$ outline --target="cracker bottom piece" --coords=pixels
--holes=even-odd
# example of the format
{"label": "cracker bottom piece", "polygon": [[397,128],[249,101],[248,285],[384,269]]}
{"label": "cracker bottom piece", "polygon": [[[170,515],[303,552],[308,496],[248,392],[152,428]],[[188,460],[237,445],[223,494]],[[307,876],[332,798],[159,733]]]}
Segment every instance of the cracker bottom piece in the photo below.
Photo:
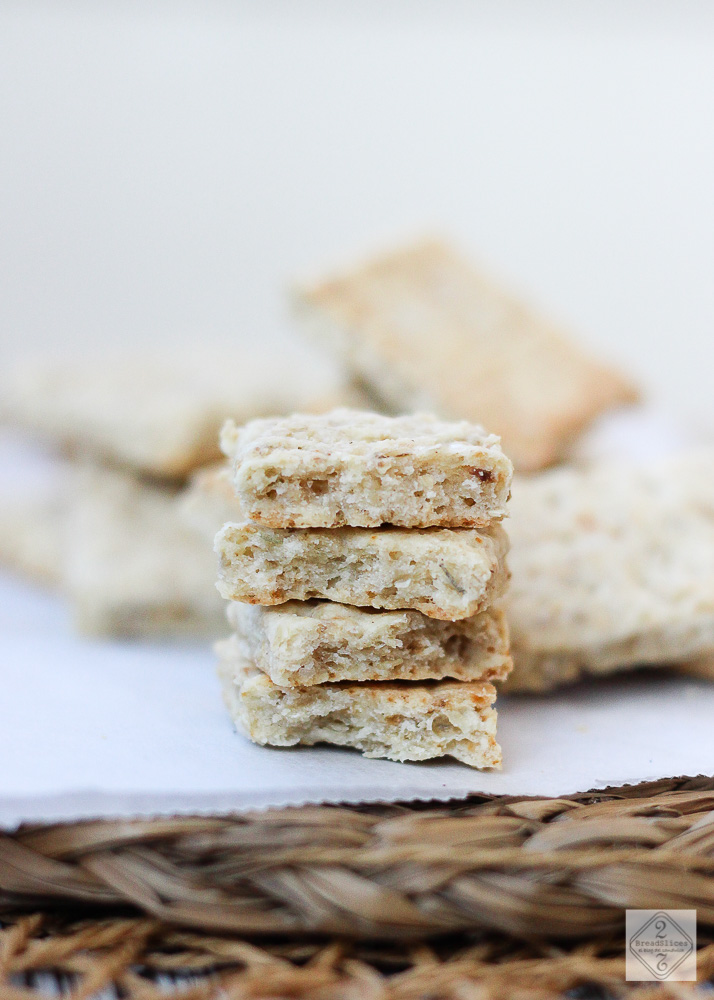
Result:
{"label": "cracker bottom piece", "polygon": [[286,690],[277,686],[248,660],[236,656],[236,646],[229,641],[217,645],[224,701],[236,725],[256,744],[278,746],[311,745],[323,743],[360,749],[366,757],[418,762],[448,755],[475,768],[500,767],[501,751],[495,737],[497,717],[493,704],[497,693],[490,683],[439,682],[416,684],[406,682],[320,685],[311,688]]}
{"label": "cracker bottom piece", "polygon": [[445,622],[430,618],[415,610],[383,611],[352,607],[326,601],[292,602],[269,608],[231,601],[227,610],[228,619],[238,633],[251,659],[276,685],[289,688],[344,681],[416,681],[454,678],[463,681],[503,681],[511,668],[507,622],[502,608],[493,608],[459,622]]}

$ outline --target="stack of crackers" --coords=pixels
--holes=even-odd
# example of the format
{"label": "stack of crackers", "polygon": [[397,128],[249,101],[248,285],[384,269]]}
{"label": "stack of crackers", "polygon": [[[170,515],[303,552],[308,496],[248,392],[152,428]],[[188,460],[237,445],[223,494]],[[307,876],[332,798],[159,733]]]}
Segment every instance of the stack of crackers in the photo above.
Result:
{"label": "stack of crackers", "polygon": [[243,519],[225,524],[215,539],[220,561],[219,592],[228,600],[233,636],[218,647],[225,700],[236,723],[256,743],[283,746],[323,742],[358,748],[370,757],[417,761],[449,755],[475,767],[497,767],[502,757],[496,742],[495,681],[504,680],[511,668],[507,628],[500,600],[507,586],[507,535],[502,525],[513,470],[496,437],[469,423],[448,423],[423,415],[392,418],[343,408],[329,414],[254,421],[239,429],[232,421],[223,429],[222,446],[231,462],[230,480]]}

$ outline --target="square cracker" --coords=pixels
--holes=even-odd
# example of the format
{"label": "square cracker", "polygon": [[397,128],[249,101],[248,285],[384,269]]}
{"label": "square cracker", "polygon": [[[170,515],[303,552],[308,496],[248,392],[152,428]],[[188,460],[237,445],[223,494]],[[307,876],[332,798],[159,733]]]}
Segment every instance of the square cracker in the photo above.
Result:
{"label": "square cracker", "polygon": [[574,344],[569,336],[481,274],[450,247],[436,241],[424,241],[371,260],[351,272],[295,290],[296,315],[319,342],[330,348],[380,399],[397,411],[430,410],[445,418],[473,420],[498,434],[518,470],[536,470],[561,458],[576,435],[599,413],[637,397],[632,384],[611,368],[592,360]]}
{"label": "square cracker", "polygon": [[5,419],[36,432],[78,454],[98,457],[160,478],[183,478],[193,469],[219,458],[218,433],[226,418],[233,417],[238,421],[302,409],[318,411],[334,407],[352,394],[335,368],[296,348],[288,347],[277,356],[275,351],[242,349],[231,353],[217,345],[206,345],[202,349],[174,350],[160,355],[137,352],[108,356],[56,360],[28,357],[8,366],[2,376],[2,409]]}
{"label": "square cracker", "polygon": [[84,469],[78,478],[76,494],[71,504],[67,528],[64,582],[72,604],[76,628],[84,634],[116,636],[202,636],[215,637],[225,633],[224,605],[215,589],[215,558],[207,541],[183,523],[179,510],[179,497],[172,491],[151,486],[125,474],[99,469]]}
{"label": "square cracker", "polygon": [[496,739],[495,688],[487,683],[429,682],[421,684],[399,683],[327,684],[301,689],[282,689],[241,655],[230,641],[218,644],[219,670],[225,703],[237,727],[255,743],[274,746],[324,743],[360,749],[367,757],[416,762],[449,755],[475,768],[500,767],[501,751]]}
{"label": "square cracker", "polygon": [[605,674],[641,665],[704,664],[714,653],[714,451],[661,460],[639,468],[604,464],[588,469],[565,469],[515,481],[510,522],[512,580],[506,603],[511,633],[514,670],[508,682],[508,690],[545,690],[590,674]]}
{"label": "square cracker", "polygon": [[233,602],[228,605],[227,615],[253,662],[277,685],[283,687],[303,687],[336,681],[359,681],[420,680],[452,678],[463,681],[487,681],[504,680],[511,668],[508,633],[504,611],[497,607],[454,623],[429,618],[415,610],[378,611],[322,601],[301,602],[291,601],[275,607],[264,607]]}
{"label": "square cracker", "polygon": [[485,529],[407,529],[401,528],[271,529],[247,521],[240,523],[226,523],[216,537],[215,546],[220,558],[218,590],[224,598],[253,604],[276,605],[291,600],[320,598],[345,604],[391,610],[413,608],[432,618],[452,621],[468,617],[482,611],[502,595],[508,580],[505,558],[508,547],[508,537],[499,522]]}
{"label": "square cracker", "polygon": [[505,516],[513,467],[501,450],[498,438],[467,422],[447,423],[425,414],[391,417],[358,410],[338,409],[323,415],[293,415],[288,417],[253,421],[240,429],[231,420],[222,430],[221,445],[233,464],[233,484],[247,518],[271,527],[376,527],[382,524],[410,527],[481,527]]}

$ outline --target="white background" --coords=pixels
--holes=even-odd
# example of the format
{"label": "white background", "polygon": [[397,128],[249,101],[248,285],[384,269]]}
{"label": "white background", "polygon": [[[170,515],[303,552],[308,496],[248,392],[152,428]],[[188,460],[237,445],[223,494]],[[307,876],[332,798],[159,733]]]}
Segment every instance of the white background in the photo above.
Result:
{"label": "white background", "polygon": [[3,0],[0,13],[0,360],[18,348],[47,345],[60,352],[90,343],[149,338],[165,344],[193,338],[281,338],[289,328],[281,292],[287,279],[428,228],[452,234],[480,260],[575,326],[585,341],[637,372],[663,406],[714,423],[710,386],[714,313],[714,5],[704,2],[510,2],[382,0],[259,2],[47,2]]}

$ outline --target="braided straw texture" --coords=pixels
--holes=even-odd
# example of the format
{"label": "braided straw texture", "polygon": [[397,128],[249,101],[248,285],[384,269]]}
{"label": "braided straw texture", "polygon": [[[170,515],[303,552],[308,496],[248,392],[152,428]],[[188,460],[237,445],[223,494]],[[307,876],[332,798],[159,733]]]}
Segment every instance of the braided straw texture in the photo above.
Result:
{"label": "braided straw texture", "polygon": [[189,996],[355,998],[382,1000],[419,997],[551,996],[584,983],[597,983],[615,996],[624,990],[624,908],[698,909],[700,979],[714,975],[714,841],[714,778],[670,780],[555,799],[479,798],[455,806],[303,807],[236,816],[93,822],[25,828],[0,840],[0,997],[26,996],[27,975],[48,967],[68,974],[77,996],[92,997],[106,983],[118,984],[123,997],[153,999],[160,987],[144,974],[212,972],[191,986]]}
{"label": "braided straw texture", "polygon": [[[545,1000],[566,995],[572,1000],[607,1000],[625,996],[630,1000],[677,1000],[694,995],[696,984],[676,983],[654,986],[625,982],[624,940],[562,946],[517,942],[504,936],[488,935],[476,939],[413,945],[390,945],[304,940],[259,945],[240,938],[173,929],[157,921],[131,918],[87,921],[72,924],[35,913],[17,920],[0,932],[0,996],[5,1000],[38,1000],[38,993],[65,996],[74,1000],[97,998],[112,1000],[164,1000],[169,989],[179,989],[184,1000],[289,1000],[505,1000]],[[698,982],[709,982],[714,976],[714,944],[708,942],[698,949]]]}

